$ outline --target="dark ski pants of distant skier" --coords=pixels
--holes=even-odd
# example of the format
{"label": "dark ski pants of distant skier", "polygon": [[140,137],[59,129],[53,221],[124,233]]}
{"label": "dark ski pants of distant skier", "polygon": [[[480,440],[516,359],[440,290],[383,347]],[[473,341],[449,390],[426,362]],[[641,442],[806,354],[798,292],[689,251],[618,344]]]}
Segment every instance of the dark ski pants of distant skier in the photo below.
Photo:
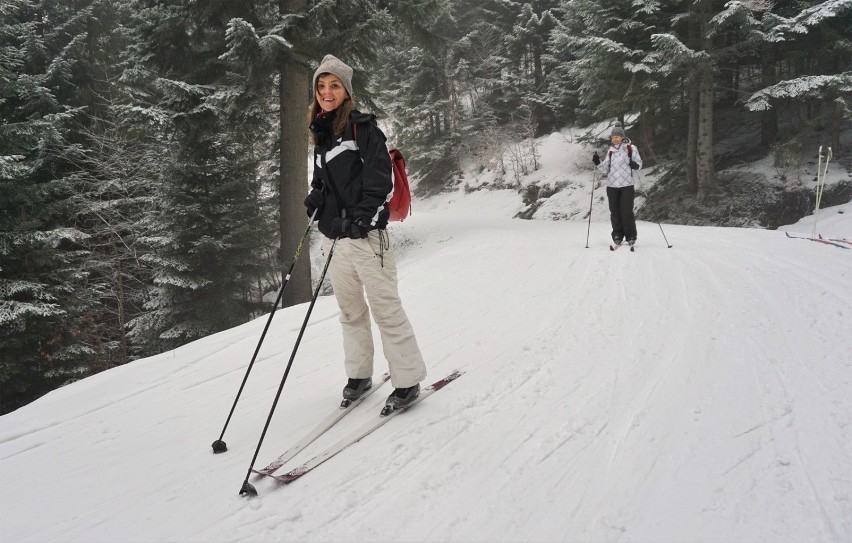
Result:
{"label": "dark ski pants of distant skier", "polygon": [[618,187],[607,187],[607,191],[612,229],[612,237],[614,241],[620,241],[625,239],[629,241],[635,241],[637,237],[637,232],[634,212],[633,210],[635,193],[634,186]]}

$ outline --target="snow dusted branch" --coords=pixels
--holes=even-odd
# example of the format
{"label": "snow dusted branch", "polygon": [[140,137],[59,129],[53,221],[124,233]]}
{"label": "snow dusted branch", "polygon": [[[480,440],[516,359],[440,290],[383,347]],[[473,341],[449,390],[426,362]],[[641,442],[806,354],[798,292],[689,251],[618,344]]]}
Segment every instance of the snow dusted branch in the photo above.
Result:
{"label": "snow dusted branch", "polygon": [[835,17],[852,8],[852,0],[828,0],[815,6],[804,10],[794,17],[790,18],[781,17],[770,13],[765,20],[771,24],[772,30],[769,35],[770,41],[784,41],[792,37],[791,34],[806,34],[811,28],[820,24],[825,20]]}
{"label": "snow dusted branch", "polygon": [[820,98],[825,99],[830,98],[829,94],[847,94],[852,92],[852,71],[837,75],[829,75],[807,76],[785,81],[758,91],[746,101],[745,106],[751,111],[763,111],[771,109],[773,100],[788,98]]}
{"label": "snow dusted branch", "polygon": [[662,34],[653,34],[651,38],[654,49],[652,53],[648,54],[644,60],[648,64],[657,66],[660,71],[665,74],[669,74],[688,64],[699,64],[703,62],[708,62],[710,59],[706,52],[693,50],[687,46],[673,34],[664,33]]}

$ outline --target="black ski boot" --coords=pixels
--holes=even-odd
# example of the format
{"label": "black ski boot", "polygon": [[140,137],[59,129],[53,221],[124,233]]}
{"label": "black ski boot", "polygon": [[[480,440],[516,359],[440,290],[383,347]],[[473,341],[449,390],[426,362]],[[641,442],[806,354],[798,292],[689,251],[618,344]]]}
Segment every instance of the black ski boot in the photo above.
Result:
{"label": "black ski boot", "polygon": [[355,400],[361,397],[365,392],[371,388],[372,384],[372,378],[354,379],[350,378],[343,390],[343,400],[340,407],[345,408],[349,406]]}
{"label": "black ski boot", "polygon": [[385,407],[382,409],[381,416],[385,416],[396,410],[407,407],[419,396],[420,390],[419,384],[414,385],[414,386],[406,388],[396,388],[392,394],[387,398]]}
{"label": "black ski boot", "polygon": [[622,242],[622,238],[615,238],[614,236],[612,245],[611,243],[609,247],[611,251],[614,251],[621,246]]}

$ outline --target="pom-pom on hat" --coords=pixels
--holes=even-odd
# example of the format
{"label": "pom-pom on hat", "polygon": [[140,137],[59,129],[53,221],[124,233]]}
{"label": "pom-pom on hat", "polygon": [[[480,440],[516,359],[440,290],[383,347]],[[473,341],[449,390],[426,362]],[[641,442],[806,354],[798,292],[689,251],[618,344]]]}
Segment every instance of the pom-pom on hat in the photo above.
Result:
{"label": "pom-pom on hat", "polygon": [[352,85],[351,81],[353,73],[353,69],[335,56],[328,54],[323,59],[313,76],[313,89],[316,89],[317,80],[321,74],[328,73],[335,75],[340,79],[351,98],[353,96]]}
{"label": "pom-pom on hat", "polygon": [[620,122],[616,122],[611,132],[611,137],[614,136],[626,137],[626,135],[625,131]]}

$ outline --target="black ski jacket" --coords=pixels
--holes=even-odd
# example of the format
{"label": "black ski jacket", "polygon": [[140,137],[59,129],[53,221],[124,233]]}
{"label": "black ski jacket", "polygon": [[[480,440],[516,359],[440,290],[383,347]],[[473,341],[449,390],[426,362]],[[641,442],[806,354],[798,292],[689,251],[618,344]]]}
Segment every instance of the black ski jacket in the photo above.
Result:
{"label": "black ski jacket", "polygon": [[[393,186],[391,162],[385,142],[385,136],[375,123],[375,115],[353,111],[343,135],[339,137],[333,136],[333,128],[336,112],[318,116],[311,125],[311,129],[318,134],[318,144],[314,148],[314,171],[311,186],[312,191],[321,194],[323,202],[317,214],[319,231],[331,239],[331,221],[339,217],[345,217],[369,226],[369,230],[386,227],[389,214],[386,204],[392,193]],[[353,124],[357,124],[357,142],[353,136]]]}

